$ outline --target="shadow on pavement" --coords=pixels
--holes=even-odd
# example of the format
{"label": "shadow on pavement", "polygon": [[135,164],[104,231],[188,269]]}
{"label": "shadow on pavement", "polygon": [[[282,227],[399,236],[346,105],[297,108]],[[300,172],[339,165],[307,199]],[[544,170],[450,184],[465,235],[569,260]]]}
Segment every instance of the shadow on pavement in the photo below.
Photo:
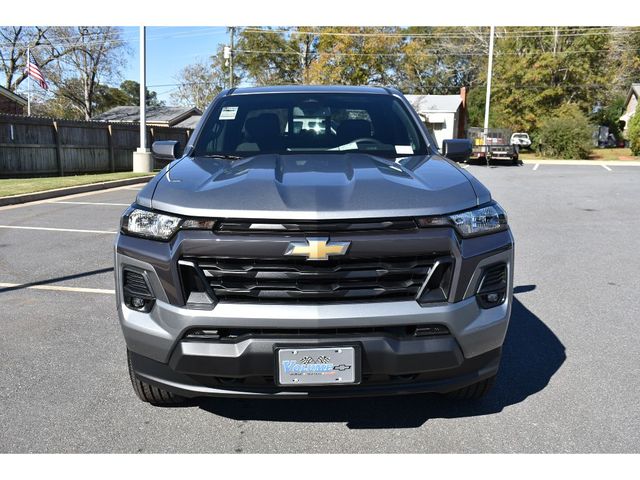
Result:
{"label": "shadow on pavement", "polygon": [[515,163],[511,160],[498,160],[494,159],[490,160],[488,165],[487,164],[486,160],[469,159],[466,163],[470,165],[478,166],[489,166],[490,168],[505,167],[519,167],[524,165],[521,159]]}
{"label": "shadow on pavement", "polygon": [[[456,418],[492,414],[502,411],[505,407],[522,402],[528,397],[544,389],[566,359],[564,346],[552,331],[514,296],[511,320],[503,350],[502,362],[495,388],[481,401],[454,401],[438,395],[422,395],[341,399],[307,399],[299,400],[201,399],[195,405],[214,414],[238,420],[255,420],[289,422],[332,422],[345,423],[350,429],[418,428],[431,418]],[[515,293],[525,293],[536,288],[532,285],[515,287]]]}
{"label": "shadow on pavement", "polygon": [[47,285],[65,281],[75,279],[111,272],[113,271],[113,267],[99,269],[73,274],[37,281],[21,284],[14,286],[0,288],[0,293],[23,289],[34,286]]}

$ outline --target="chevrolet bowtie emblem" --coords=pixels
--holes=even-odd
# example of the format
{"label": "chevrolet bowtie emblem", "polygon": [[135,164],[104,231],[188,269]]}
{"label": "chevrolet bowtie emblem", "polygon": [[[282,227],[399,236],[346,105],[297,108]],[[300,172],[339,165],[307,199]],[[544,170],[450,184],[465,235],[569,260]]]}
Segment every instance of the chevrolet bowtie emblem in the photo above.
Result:
{"label": "chevrolet bowtie emblem", "polygon": [[290,242],[284,255],[301,256],[306,256],[308,260],[328,260],[330,255],[343,255],[347,252],[350,242],[330,242],[328,237],[309,237],[303,242]]}

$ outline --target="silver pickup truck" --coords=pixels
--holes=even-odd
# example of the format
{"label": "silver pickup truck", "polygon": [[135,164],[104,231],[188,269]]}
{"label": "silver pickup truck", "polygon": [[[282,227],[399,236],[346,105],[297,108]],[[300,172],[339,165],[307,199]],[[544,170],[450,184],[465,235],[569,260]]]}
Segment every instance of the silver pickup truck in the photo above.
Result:
{"label": "silver pickup truck", "polygon": [[439,392],[460,398],[478,398],[488,391],[496,377],[511,310],[514,242],[504,211],[475,177],[440,155],[428,131],[400,92],[388,88],[300,86],[232,89],[222,92],[211,104],[184,149],[172,141],[154,143],[154,155],[170,162],[137,196],[134,204],[124,213],[115,246],[117,308],[127,347],[130,376],[136,393],[142,400],[157,405],[173,405],[198,396],[319,397]]}

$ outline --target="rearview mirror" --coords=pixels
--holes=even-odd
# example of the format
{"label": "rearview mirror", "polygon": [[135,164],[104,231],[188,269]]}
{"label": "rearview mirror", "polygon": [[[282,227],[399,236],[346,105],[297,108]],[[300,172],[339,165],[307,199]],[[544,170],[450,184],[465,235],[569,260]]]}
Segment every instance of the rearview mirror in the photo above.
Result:
{"label": "rearview mirror", "polygon": [[458,162],[468,161],[472,153],[472,142],[468,139],[450,139],[443,141],[442,150],[443,155],[451,160]]}
{"label": "rearview mirror", "polygon": [[179,142],[172,140],[162,140],[153,142],[152,147],[152,153],[155,158],[159,160],[170,161],[174,161],[177,157],[177,153],[179,149]]}

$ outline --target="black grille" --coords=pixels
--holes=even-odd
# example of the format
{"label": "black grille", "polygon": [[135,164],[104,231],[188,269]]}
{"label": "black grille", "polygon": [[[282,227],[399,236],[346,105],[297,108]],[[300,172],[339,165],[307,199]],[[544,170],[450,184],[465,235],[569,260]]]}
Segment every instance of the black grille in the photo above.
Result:
{"label": "black grille", "polygon": [[499,264],[486,268],[484,275],[479,291],[479,293],[484,293],[504,289],[507,283],[507,272],[505,264]]}
{"label": "black grille", "polygon": [[299,337],[303,339],[311,337],[328,337],[358,335],[356,336],[383,334],[401,338],[404,337],[448,335],[449,331],[445,326],[436,324],[418,325],[385,326],[371,327],[350,327],[310,329],[282,328],[240,328],[200,329],[193,329],[184,334],[183,340],[198,341],[224,340],[235,341],[245,336],[272,338]]}
{"label": "black grille", "polygon": [[127,295],[145,298],[153,297],[143,275],[142,274],[131,270],[125,269],[123,272],[123,286]]}
{"label": "black grille", "polygon": [[342,232],[347,231],[408,230],[417,229],[416,222],[412,219],[405,219],[365,220],[321,221],[291,222],[273,222],[238,220],[224,220],[217,223],[216,228],[217,232],[247,233],[254,234],[275,232],[280,233],[296,232],[315,233]]}
{"label": "black grille", "polygon": [[[436,257],[389,257],[382,259],[361,259],[345,258],[313,263],[298,258],[276,259],[241,259],[213,258],[183,259],[194,264],[202,273],[212,292],[219,300],[238,301],[259,301],[283,303],[310,302],[340,302],[349,301],[414,299]],[[182,269],[184,275],[193,268]],[[183,284],[188,285],[189,279],[183,279]]]}

